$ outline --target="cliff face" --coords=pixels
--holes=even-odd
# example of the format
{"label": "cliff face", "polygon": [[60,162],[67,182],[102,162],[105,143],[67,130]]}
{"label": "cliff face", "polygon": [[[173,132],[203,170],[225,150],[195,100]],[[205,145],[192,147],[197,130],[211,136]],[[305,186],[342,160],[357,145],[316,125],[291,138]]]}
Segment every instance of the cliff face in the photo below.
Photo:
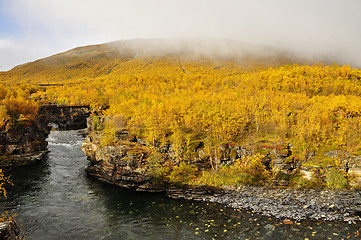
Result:
{"label": "cliff face", "polygon": [[14,121],[5,128],[0,134],[0,168],[10,168],[32,164],[44,158],[47,152],[47,144],[46,139],[51,129],[48,124],[55,124],[57,129],[62,130],[79,129],[86,128],[86,120],[90,113],[87,108],[79,107],[63,107],[59,108],[54,105],[56,107],[42,107],[39,109],[38,116],[35,120],[20,120]]}
{"label": "cliff face", "polygon": [[47,152],[47,144],[46,139],[49,133],[50,128],[48,127],[48,123],[46,119],[42,117],[35,120],[30,122],[28,121],[18,122],[8,127],[7,131],[3,130],[0,134],[0,168],[6,168],[26,165],[34,163],[39,160],[43,158]]}
{"label": "cliff face", "polygon": [[56,125],[55,129],[64,130],[71,130],[82,129],[87,127],[86,119],[89,117],[90,113],[87,107],[82,108],[80,107],[59,107],[56,105],[45,105],[40,108],[39,113],[45,117],[49,123]]}
{"label": "cliff face", "polygon": [[129,142],[125,141],[124,144],[116,146],[108,146],[100,147],[99,137],[95,134],[87,136],[86,140],[82,143],[82,149],[86,154],[91,163],[91,165],[86,170],[89,175],[93,176],[102,181],[123,187],[130,188],[138,191],[159,192],[164,191],[164,183],[160,182],[155,182],[151,176],[147,172],[147,159],[149,156],[149,150],[144,146],[139,143]]}
{"label": "cliff face", "polygon": [[[88,122],[88,136],[82,145],[82,149],[92,164],[87,169],[87,173],[103,181],[124,187],[137,189],[137,191],[164,191],[168,184],[165,180],[154,177],[151,173],[153,164],[163,165],[168,162],[171,165],[177,165],[177,160],[174,158],[175,154],[174,147],[171,143],[164,146],[154,147],[147,146],[146,142],[143,139],[128,135],[130,133],[125,129],[118,130],[115,134],[116,138],[121,143],[114,146],[101,146],[100,137],[100,133],[95,130],[93,119],[89,117]],[[283,144],[280,149],[274,150],[265,157],[264,164],[269,168],[273,167],[285,172],[292,171],[299,166],[294,159],[290,157],[291,153],[289,145]],[[247,147],[235,145],[224,145],[220,145],[220,154],[214,157],[214,162],[219,165],[224,164],[232,164],[234,160],[250,155],[254,154],[254,151]],[[192,150],[192,158],[188,160],[199,169],[204,170],[213,168],[209,157],[205,154],[204,145],[200,142],[193,146]],[[157,156],[157,163],[151,162],[155,153]]]}

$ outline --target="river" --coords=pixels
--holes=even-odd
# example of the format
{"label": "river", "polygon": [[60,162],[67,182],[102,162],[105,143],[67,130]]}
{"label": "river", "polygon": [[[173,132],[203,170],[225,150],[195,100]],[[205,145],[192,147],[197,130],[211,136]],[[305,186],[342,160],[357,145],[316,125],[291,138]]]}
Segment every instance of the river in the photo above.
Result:
{"label": "river", "polygon": [[48,137],[49,147],[49,153],[42,163],[32,166],[19,168],[11,172],[14,187],[8,187],[8,197],[0,200],[0,210],[9,212],[16,215],[17,222],[21,224],[26,239],[46,240],[67,239],[138,239],[257,239],[348,239],[361,239],[357,234],[361,227],[359,223],[350,225],[344,222],[303,221],[299,223],[295,222],[285,222],[277,219],[264,217],[247,211],[242,211],[226,208],[220,204],[169,199],[164,194],[140,193],[104,184],[88,177],[84,170],[88,164],[85,155],[80,149],[83,138],[79,131],[52,131]]}

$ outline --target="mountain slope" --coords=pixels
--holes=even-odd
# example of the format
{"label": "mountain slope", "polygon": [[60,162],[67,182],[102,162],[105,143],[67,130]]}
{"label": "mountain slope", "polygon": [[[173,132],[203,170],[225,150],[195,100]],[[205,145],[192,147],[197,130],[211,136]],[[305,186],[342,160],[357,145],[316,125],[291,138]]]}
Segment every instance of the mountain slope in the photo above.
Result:
{"label": "mountain slope", "polygon": [[196,60],[197,61],[206,59],[215,62],[219,62],[220,66],[225,61],[231,61],[241,65],[245,68],[277,66],[296,63],[311,63],[307,59],[295,57],[294,53],[267,46],[257,45],[225,40],[138,40],[133,40],[119,41],[102,44],[80,47],[42,59],[32,62],[20,65],[7,72],[0,72],[0,81],[45,83],[46,82],[56,82],[84,77],[96,77],[123,70],[121,65],[129,61],[133,61],[140,58],[149,58],[153,59],[166,58],[172,61]]}

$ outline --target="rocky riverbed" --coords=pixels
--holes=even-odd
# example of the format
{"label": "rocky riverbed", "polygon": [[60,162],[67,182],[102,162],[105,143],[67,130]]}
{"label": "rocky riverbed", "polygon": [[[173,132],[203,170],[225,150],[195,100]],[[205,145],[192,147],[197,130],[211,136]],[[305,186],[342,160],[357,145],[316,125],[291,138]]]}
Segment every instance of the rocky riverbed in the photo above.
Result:
{"label": "rocky riverbed", "polygon": [[247,209],[266,216],[271,216],[283,219],[292,219],[298,221],[308,219],[315,220],[338,221],[345,221],[351,224],[361,220],[361,191],[340,191],[318,190],[302,190],[275,188],[260,187],[254,186],[241,186],[237,188],[227,188],[221,189],[211,188],[204,186],[187,186],[179,188],[173,186],[168,188],[166,192],[169,197],[219,203],[224,204],[232,208]]}

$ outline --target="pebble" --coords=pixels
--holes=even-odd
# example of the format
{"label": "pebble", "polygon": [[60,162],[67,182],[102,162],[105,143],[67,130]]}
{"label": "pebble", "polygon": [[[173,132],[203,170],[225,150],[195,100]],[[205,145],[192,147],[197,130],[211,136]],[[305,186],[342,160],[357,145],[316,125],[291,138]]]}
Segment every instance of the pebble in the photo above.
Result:
{"label": "pebble", "polygon": [[266,224],[268,225],[264,226],[265,229],[273,231],[275,230],[275,226],[271,224]]}
{"label": "pebble", "polygon": [[[220,203],[236,209],[244,209],[267,216],[272,216],[277,218],[298,221],[308,219],[315,220],[338,221],[345,221],[351,224],[355,222],[361,221],[361,217],[356,214],[361,207],[361,202],[352,201],[354,195],[361,194],[356,191],[330,191],[308,190],[282,189],[253,186],[243,186],[238,189],[228,189],[224,193],[217,191],[217,194],[212,194],[212,191],[203,191],[207,194],[203,198],[210,202]],[[196,193],[201,189],[183,188],[171,193],[167,192],[170,197],[179,198],[183,196],[200,196]]]}

